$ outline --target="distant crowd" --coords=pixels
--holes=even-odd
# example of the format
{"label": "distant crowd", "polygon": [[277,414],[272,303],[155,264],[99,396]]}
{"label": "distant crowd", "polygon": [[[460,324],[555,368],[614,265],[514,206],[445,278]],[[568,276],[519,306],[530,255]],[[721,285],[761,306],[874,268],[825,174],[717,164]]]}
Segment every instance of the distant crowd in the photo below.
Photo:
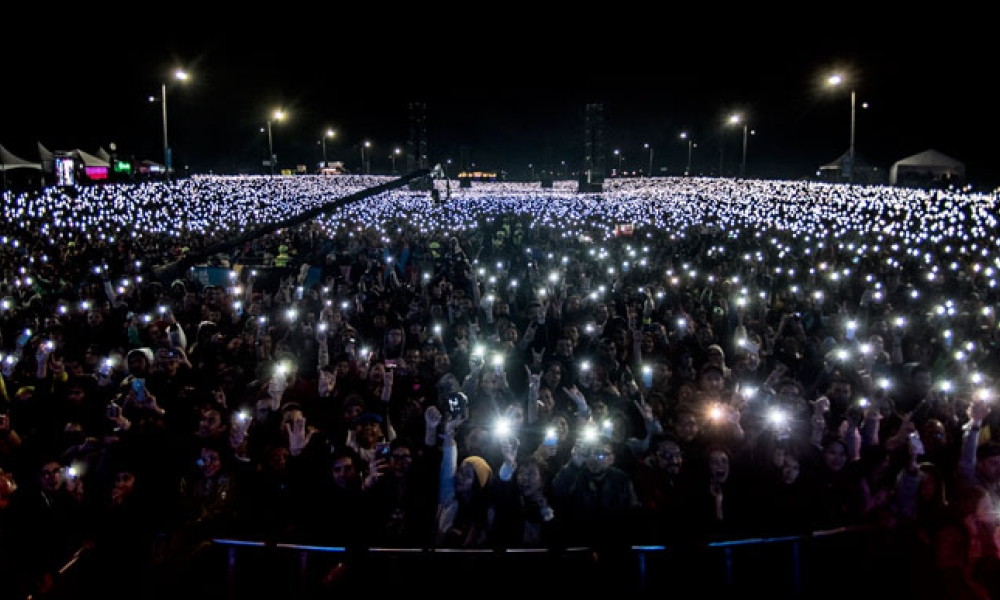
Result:
{"label": "distant crowd", "polygon": [[441,180],[364,195],[390,178],[369,176],[202,177],[167,183],[59,188],[3,196],[0,253],[3,272],[0,317],[0,578],[16,582],[18,598],[52,589],[60,566],[82,546],[136,590],[166,589],[197,574],[207,544],[220,537],[346,547],[348,557],[367,548],[592,548],[603,565],[635,543],[681,547],[693,566],[706,542],[861,526],[883,528],[904,565],[917,568],[927,597],[1000,597],[1000,418],[996,403],[1000,249],[996,195],[813,183],[690,178],[606,180],[602,193],[578,194],[575,185],[478,183],[467,189]]}

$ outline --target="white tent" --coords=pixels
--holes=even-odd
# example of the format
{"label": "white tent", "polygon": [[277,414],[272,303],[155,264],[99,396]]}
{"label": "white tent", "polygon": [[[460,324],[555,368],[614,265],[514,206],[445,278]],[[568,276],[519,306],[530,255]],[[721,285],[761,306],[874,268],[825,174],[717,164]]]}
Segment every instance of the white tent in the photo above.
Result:
{"label": "white tent", "polygon": [[936,150],[931,149],[902,159],[893,164],[890,171],[890,184],[895,185],[907,185],[938,186],[945,184],[962,182],[965,178],[965,164]]}
{"label": "white tent", "polygon": [[831,182],[842,182],[851,180],[855,183],[864,184],[880,184],[885,182],[885,172],[871,164],[859,154],[855,154],[853,168],[850,167],[850,151],[844,153],[832,162],[819,166],[820,180]]}
{"label": "white tent", "polygon": [[39,163],[35,163],[22,159],[10,152],[0,144],[0,171],[4,172],[15,169],[32,169],[40,171],[43,166]]}
{"label": "white tent", "polygon": [[98,167],[109,168],[111,164],[106,160],[78,149],[73,152],[74,156],[86,167]]}

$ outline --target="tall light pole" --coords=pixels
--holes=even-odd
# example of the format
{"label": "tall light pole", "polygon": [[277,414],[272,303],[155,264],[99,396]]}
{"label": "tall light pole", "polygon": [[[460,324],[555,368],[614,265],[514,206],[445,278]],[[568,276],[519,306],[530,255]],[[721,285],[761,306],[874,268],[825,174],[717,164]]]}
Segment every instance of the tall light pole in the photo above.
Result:
{"label": "tall light pole", "polygon": [[724,176],[724,157],[725,135],[725,126],[719,127],[719,140],[720,138],[719,147],[719,164],[718,177],[721,178]]}
{"label": "tall light pole", "polygon": [[[168,139],[167,110],[167,91],[166,82],[161,83],[161,103],[162,115],[163,143],[165,176],[168,181],[172,170],[172,159],[169,147]],[[176,69],[173,73],[173,78],[179,81],[187,81],[190,75],[185,71],[181,69]],[[153,101],[152,96],[149,100]]]}
{"label": "tall light pole", "polygon": [[685,171],[685,176],[689,176],[691,171],[692,159],[692,149],[694,145],[692,140],[686,132],[682,132],[680,135],[680,138],[687,141],[687,163]]}
{"label": "tall light pole", "polygon": [[742,159],[740,173],[741,178],[745,177],[747,150],[747,140],[748,130],[747,125],[743,120],[743,115],[736,113],[730,116],[729,122],[732,124],[738,124],[742,123],[743,136],[742,141]]}
{"label": "tall light pole", "polygon": [[622,176],[621,172],[622,168],[622,157],[620,149],[614,149],[613,153],[617,157],[618,167],[618,176],[620,177]]}
{"label": "tall light pole", "polygon": [[644,148],[648,150],[649,158],[648,177],[653,177],[653,153],[654,153],[652,145],[648,143],[644,143]]}
{"label": "tall light pole", "polygon": [[282,110],[278,109],[277,108],[267,120],[268,145],[269,153],[270,174],[273,176],[276,159],[273,149],[272,126],[272,120],[280,121],[284,118],[285,114]]}
{"label": "tall light pole", "polygon": [[328,128],[321,139],[322,148],[323,164],[324,167],[327,166],[327,161],[326,138],[334,138],[336,134],[334,130]]}
{"label": "tall light pole", "polygon": [[[850,125],[850,140],[847,169],[847,174],[849,183],[853,183],[853,171],[855,160],[855,133],[856,111],[856,93],[853,88],[850,94],[851,102]],[[833,74],[827,80],[830,86],[838,86],[845,82],[844,77],[840,74]]]}
{"label": "tall light pole", "polygon": [[392,174],[395,175],[396,173],[396,160],[397,156],[401,154],[401,149],[397,147],[393,149],[393,153],[390,156],[392,168]]}
{"label": "tall light pole", "polygon": [[366,149],[370,148],[372,142],[365,140],[361,146],[361,170],[362,174],[368,174],[370,170],[367,169],[366,156]]}

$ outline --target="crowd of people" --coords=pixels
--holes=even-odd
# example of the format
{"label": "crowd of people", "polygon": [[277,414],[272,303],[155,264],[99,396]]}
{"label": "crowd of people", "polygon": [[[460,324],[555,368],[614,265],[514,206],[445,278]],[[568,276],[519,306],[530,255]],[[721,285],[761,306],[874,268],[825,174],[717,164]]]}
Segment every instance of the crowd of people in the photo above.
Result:
{"label": "crowd of people", "polygon": [[[214,538],[346,547],[348,558],[324,576],[330,585],[350,577],[351,558],[370,548],[594,548],[596,566],[614,564],[635,543],[683,548],[693,565],[706,542],[870,526],[886,532],[931,597],[1000,598],[1000,420],[994,398],[999,369],[997,196],[954,191],[728,179],[664,178],[605,180],[602,193],[578,194],[574,184],[477,183],[466,189],[432,180],[436,193],[410,186],[364,195],[387,178],[354,176],[242,177],[201,176],[170,183],[61,188],[3,195],[0,424],[0,570],[22,597],[53,588],[59,568],[82,546],[140,589],[189,579]],[[325,205],[332,208],[306,220],[296,216]]]}

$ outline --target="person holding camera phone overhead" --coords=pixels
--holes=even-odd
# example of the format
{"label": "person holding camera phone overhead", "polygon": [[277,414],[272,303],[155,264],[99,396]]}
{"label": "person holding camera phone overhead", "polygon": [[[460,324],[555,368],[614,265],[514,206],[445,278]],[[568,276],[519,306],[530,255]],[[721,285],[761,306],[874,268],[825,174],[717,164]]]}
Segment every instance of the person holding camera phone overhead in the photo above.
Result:
{"label": "person holding camera phone overhead", "polygon": [[[494,510],[490,487],[493,483],[493,471],[485,459],[475,455],[468,456],[459,463],[457,459],[458,451],[455,435],[458,428],[465,420],[460,418],[445,420],[442,437],[441,464],[436,522],[437,526],[434,538],[436,547],[451,548],[481,548],[489,546]],[[430,406],[425,413],[428,428],[436,428],[442,417],[436,406]]]}

